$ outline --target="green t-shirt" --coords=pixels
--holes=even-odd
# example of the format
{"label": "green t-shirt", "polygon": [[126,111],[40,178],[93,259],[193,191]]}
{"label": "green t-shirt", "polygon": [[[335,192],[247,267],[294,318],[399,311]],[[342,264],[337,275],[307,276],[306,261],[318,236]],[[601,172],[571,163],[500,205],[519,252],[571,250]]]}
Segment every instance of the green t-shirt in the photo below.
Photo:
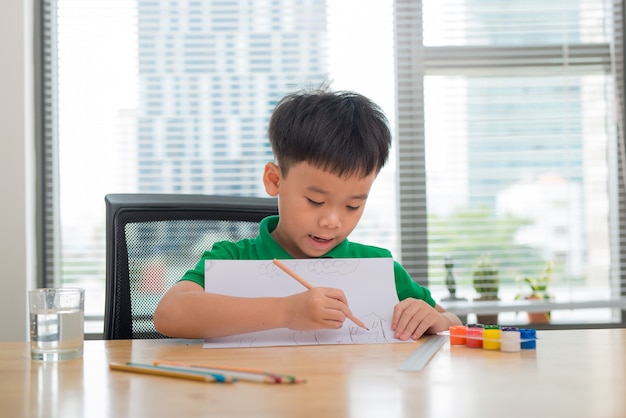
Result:
{"label": "green t-shirt", "polygon": [[[271,260],[275,258],[280,259],[293,259],[274,239],[270,233],[277,227],[279,216],[269,216],[262,220],[259,227],[259,234],[256,238],[245,239],[235,242],[226,241],[216,242],[211,250],[205,252],[193,270],[187,271],[180,280],[187,280],[197,283],[204,288],[204,274],[205,260],[211,259],[216,260]],[[429,290],[414,282],[408,273],[398,262],[394,261],[394,271],[396,290],[399,301],[410,297],[423,300],[434,307],[435,303]],[[329,258],[392,258],[391,252],[385,249],[351,242],[346,239],[323,256]]]}

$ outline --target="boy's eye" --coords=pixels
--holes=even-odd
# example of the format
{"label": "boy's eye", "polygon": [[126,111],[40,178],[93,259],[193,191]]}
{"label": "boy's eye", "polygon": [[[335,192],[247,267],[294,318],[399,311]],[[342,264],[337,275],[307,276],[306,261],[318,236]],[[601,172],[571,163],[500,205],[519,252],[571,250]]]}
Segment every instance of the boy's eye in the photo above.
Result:
{"label": "boy's eye", "polygon": [[322,204],[322,202],[318,202],[313,200],[309,198],[307,198],[308,202],[314,206],[321,206]]}
{"label": "boy's eye", "polygon": [[350,211],[355,211],[359,210],[360,206],[347,206],[347,209]]}

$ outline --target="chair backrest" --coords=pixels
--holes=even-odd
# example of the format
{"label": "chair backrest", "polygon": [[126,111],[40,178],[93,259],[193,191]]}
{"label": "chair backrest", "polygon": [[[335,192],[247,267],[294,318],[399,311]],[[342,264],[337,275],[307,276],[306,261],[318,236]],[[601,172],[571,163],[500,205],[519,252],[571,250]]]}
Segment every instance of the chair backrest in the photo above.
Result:
{"label": "chair backrest", "polygon": [[163,294],[188,270],[194,267],[204,251],[210,249],[215,242],[225,240],[233,241],[257,235],[259,221],[268,215],[277,214],[277,199],[250,197],[166,194],[109,194],[105,196],[106,210],[106,294],[104,328],[104,339],[164,338],[154,327],[152,319],[154,310]]}

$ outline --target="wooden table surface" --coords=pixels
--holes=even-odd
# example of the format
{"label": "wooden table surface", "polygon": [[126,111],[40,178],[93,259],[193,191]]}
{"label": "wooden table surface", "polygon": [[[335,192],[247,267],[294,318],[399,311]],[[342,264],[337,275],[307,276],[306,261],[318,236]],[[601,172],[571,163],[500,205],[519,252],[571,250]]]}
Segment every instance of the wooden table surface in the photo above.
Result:
{"label": "wooden table surface", "polygon": [[[626,417],[626,329],[538,331],[537,349],[510,353],[444,345],[423,371],[415,372],[398,371],[398,367],[423,343],[357,345],[219,349],[202,349],[202,342],[183,340],[146,340],[86,341],[83,359],[46,363],[30,360],[28,342],[0,343],[0,416],[13,417],[287,417],[499,417]],[[307,383],[295,385],[276,385],[246,382],[230,384],[205,383],[109,370],[108,362],[151,362],[155,360],[181,360],[259,368],[306,377]]]}

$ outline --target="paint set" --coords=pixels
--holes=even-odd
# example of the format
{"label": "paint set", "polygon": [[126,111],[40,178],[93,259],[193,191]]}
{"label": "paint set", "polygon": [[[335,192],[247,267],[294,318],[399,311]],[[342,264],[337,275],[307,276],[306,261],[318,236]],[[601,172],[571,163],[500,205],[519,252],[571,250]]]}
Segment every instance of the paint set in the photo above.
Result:
{"label": "paint set", "polygon": [[446,335],[450,337],[450,345],[464,345],[470,348],[481,348],[487,350],[497,350],[505,352],[516,352],[527,349],[536,349],[536,329],[531,329],[512,327],[501,327],[497,325],[469,324],[467,325],[451,326],[448,331],[437,333],[440,335]]}

